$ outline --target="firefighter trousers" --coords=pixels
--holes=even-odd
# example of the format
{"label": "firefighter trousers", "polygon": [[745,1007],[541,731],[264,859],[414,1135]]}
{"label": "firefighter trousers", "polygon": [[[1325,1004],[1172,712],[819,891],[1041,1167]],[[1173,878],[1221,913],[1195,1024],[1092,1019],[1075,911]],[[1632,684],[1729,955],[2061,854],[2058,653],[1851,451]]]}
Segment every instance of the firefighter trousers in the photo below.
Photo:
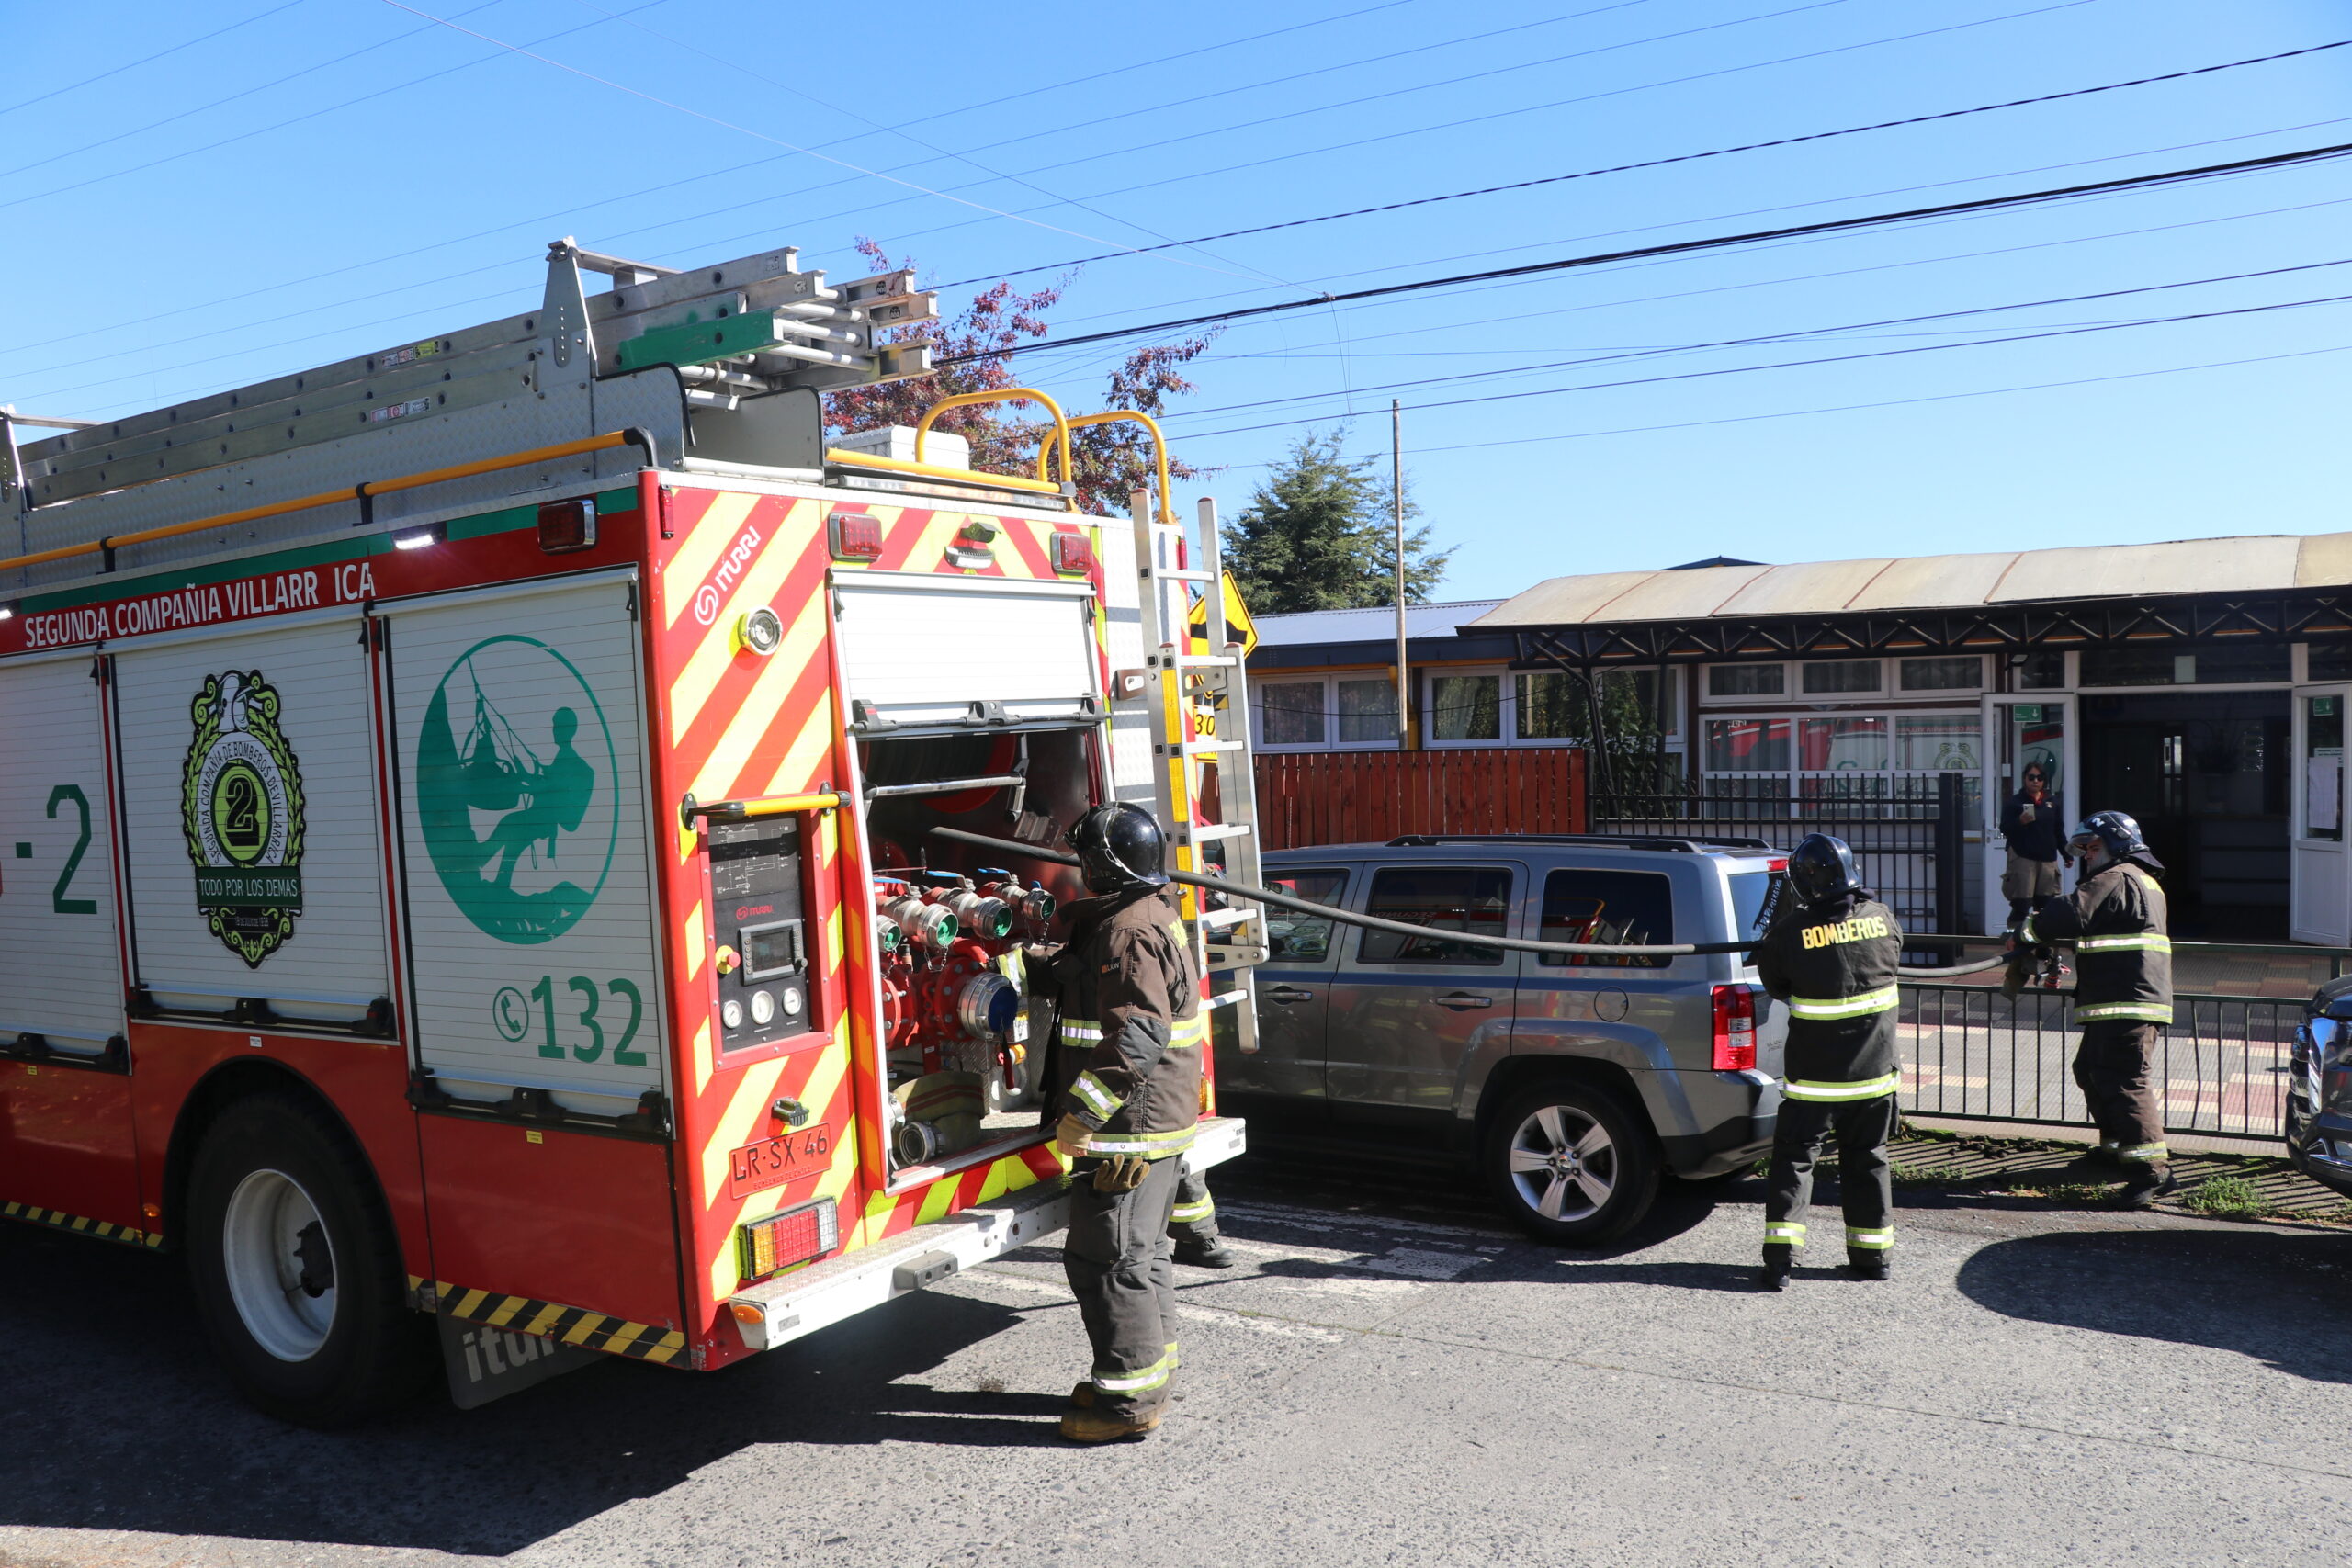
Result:
{"label": "firefighter trousers", "polygon": [[1178,1353],[1170,1219],[1182,1170],[1181,1157],[1156,1160],[1142,1184],[1125,1193],[1097,1192],[1091,1180],[1094,1161],[1080,1161],[1071,1190],[1072,1215],[1065,1241],[1065,1269],[1091,1347],[1095,1408],[1122,1418],[1148,1414],[1165,1401]]}
{"label": "firefighter trousers", "polygon": [[2167,1160],[2159,1100],[2151,1079],[2151,1068],[2159,1035],[2158,1024],[2133,1021],[2102,1021],[2085,1023],[2073,1073],[2105,1144],[2124,1159],[2163,1166]]}
{"label": "firefighter trousers", "polygon": [[1214,1202],[1204,1173],[1193,1170],[1187,1163],[1177,1186],[1171,1221],[1171,1234],[1176,1243],[1205,1247],[1215,1242],[1218,1235]]}
{"label": "firefighter trousers", "polygon": [[1858,1101],[1826,1101],[1784,1099],[1779,1109],[1766,1197],[1766,1246],[1804,1247],[1815,1164],[1825,1144],[1835,1138],[1849,1256],[1882,1252],[1892,1246],[1892,1184],[1887,1145],[1897,1125],[1895,1096],[1883,1095]]}

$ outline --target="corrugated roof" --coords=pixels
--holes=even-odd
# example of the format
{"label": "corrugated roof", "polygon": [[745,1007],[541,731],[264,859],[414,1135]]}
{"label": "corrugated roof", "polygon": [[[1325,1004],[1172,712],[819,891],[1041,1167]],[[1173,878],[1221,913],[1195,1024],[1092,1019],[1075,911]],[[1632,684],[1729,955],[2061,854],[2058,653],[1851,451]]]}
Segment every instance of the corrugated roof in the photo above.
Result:
{"label": "corrugated roof", "polygon": [[1903,609],[1947,609],[2073,599],[2143,598],[2212,592],[2251,592],[2352,586],[2352,532],[2309,536],[2256,536],[2128,546],[2072,547],[2032,551],[1593,574],[1555,578],[1538,583],[1464,626],[1464,631],[1500,631],[1525,626],[1705,619],[1719,615],[1788,615]]}
{"label": "corrugated roof", "polygon": [[[1277,647],[1395,639],[1396,615],[1393,606],[1380,607],[1261,615],[1253,616],[1261,646]],[[1488,599],[1410,604],[1405,609],[1408,637],[1452,637],[1457,626],[1505,604],[1502,600]]]}

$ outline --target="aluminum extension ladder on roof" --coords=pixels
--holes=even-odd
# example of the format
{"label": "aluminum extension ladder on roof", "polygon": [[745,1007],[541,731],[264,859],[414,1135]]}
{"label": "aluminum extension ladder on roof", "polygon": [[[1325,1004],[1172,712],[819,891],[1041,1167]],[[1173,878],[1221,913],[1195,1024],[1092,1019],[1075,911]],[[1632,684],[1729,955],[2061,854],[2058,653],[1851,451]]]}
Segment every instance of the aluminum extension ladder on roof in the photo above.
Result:
{"label": "aluminum extension ladder on roof", "polygon": [[[632,429],[653,452],[585,455],[547,467],[537,485],[618,477],[641,461],[695,471],[824,469],[820,392],[930,372],[929,345],[884,342],[885,330],[936,318],[936,299],[902,270],[830,286],[786,247],[684,272],[586,252],[566,239],[550,244],[542,302],[527,312],[120,419],[94,423],[31,417],[0,407],[0,518],[15,526],[0,536],[0,558],[33,554],[343,490],[353,500],[263,522],[128,547],[103,570],[142,568],[516,493],[519,481],[509,472],[437,486],[428,494],[371,496],[356,487],[399,474],[440,469]],[[2,588],[84,575],[85,560],[42,561]],[[610,291],[587,294],[582,273],[607,274]]]}
{"label": "aluminum extension ladder on roof", "polygon": [[[1249,885],[1263,886],[1243,649],[1227,637],[1216,503],[1205,497],[1198,504],[1202,563],[1197,570],[1186,564],[1184,533],[1164,499],[1157,519],[1140,491],[1134,513],[1140,593],[1140,626],[1148,671],[1159,679],[1150,706],[1155,805],[1170,833],[1177,869],[1200,873],[1221,862],[1223,875]],[[1252,969],[1270,955],[1264,908],[1253,904],[1203,908],[1204,896],[1188,887],[1183,896],[1193,922],[1195,958],[1205,971],[1232,976],[1229,987],[1212,997],[1211,1007],[1231,1007],[1238,1050],[1252,1055],[1258,1050],[1255,1007],[1233,1005],[1252,998]],[[1209,606],[1204,653],[1193,652],[1188,620],[1196,586]],[[1201,809],[1202,764],[1216,766],[1216,822],[1204,822]]]}

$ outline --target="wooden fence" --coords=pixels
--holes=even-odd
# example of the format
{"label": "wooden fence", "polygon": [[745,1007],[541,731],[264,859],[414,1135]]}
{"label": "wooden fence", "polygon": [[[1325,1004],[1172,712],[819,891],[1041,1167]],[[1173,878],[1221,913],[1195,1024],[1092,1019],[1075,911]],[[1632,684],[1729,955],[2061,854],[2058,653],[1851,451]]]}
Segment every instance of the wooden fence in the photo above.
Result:
{"label": "wooden fence", "polygon": [[1267,850],[1349,842],[1379,842],[1409,833],[1562,833],[1586,830],[1585,757],[1580,749],[1489,749],[1408,752],[1329,752],[1258,754],[1256,771],[1262,847]]}

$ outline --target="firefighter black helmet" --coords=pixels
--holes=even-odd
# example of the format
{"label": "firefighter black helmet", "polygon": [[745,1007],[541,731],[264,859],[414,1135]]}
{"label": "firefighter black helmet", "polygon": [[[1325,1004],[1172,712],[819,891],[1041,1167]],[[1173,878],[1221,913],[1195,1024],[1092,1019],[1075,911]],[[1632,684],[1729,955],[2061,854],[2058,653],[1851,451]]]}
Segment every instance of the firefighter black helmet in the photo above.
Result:
{"label": "firefighter black helmet", "polygon": [[1164,834],[1151,813],[1131,803],[1122,802],[1091,807],[1066,831],[1065,840],[1080,860],[1083,879],[1090,891],[1098,894],[1116,893],[1136,886],[1166,885]]}
{"label": "firefighter black helmet", "polygon": [[2130,814],[2115,810],[2096,812],[2085,819],[2071,837],[2071,843],[2079,852],[2094,840],[2102,845],[2109,855],[2118,861],[2149,854],[2149,849],[2139,824]]}
{"label": "firefighter black helmet", "polygon": [[1807,904],[1826,904],[1860,890],[1861,886],[1850,848],[1842,839],[1815,832],[1801,840],[1789,858],[1787,878],[1801,899]]}

